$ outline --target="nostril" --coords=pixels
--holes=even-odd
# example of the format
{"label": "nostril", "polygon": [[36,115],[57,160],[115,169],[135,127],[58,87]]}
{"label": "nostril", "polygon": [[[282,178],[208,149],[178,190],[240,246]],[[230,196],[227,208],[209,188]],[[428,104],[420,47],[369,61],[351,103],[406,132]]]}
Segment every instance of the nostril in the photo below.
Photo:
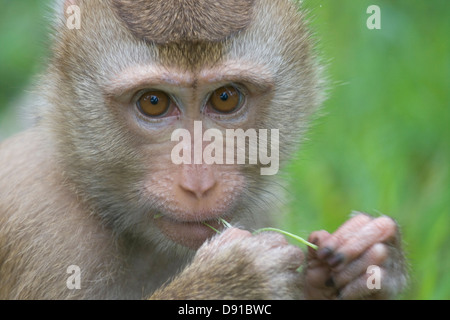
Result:
{"label": "nostril", "polygon": [[205,188],[202,188],[201,192],[200,190],[201,196],[201,197],[205,198],[209,196],[213,191],[214,190],[216,185],[216,181],[212,181],[212,183],[205,186]]}
{"label": "nostril", "polygon": [[212,191],[216,188],[217,182],[212,166],[200,165],[186,165],[181,168],[181,170],[178,183],[181,190],[182,190],[191,197],[195,197],[197,199],[202,199],[210,196]]}
{"label": "nostril", "polygon": [[[191,197],[193,197],[197,199],[200,199],[208,197],[215,187],[216,183],[214,180],[212,183],[202,184],[197,184],[192,181],[190,181],[186,183],[180,183],[179,186],[183,191]],[[203,182],[205,181],[200,181]]]}
{"label": "nostril", "polygon": [[192,190],[180,184],[180,188],[188,195],[191,197],[196,198],[198,198],[198,195]]}
{"label": "nostril", "polygon": [[184,193],[185,193],[189,196],[195,198],[197,198],[197,196],[194,191],[188,189],[184,187],[180,184],[180,189],[184,191]]}

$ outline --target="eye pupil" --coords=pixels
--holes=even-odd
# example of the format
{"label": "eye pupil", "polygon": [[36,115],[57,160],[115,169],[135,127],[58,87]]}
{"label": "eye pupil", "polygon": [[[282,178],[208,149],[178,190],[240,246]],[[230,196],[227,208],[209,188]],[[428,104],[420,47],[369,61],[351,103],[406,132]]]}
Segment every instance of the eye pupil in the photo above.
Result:
{"label": "eye pupil", "polygon": [[225,92],[224,92],[220,95],[220,99],[223,101],[227,101],[229,99],[229,95]]}
{"label": "eye pupil", "polygon": [[156,105],[159,103],[159,98],[155,96],[152,96],[150,100],[151,104]]}

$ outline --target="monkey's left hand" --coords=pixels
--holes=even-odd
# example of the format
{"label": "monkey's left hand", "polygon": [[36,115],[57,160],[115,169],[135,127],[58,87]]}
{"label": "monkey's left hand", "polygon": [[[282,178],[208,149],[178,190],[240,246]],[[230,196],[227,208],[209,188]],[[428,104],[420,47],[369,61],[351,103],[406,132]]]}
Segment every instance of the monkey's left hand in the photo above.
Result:
{"label": "monkey's left hand", "polygon": [[[313,232],[308,239],[319,246],[317,252],[309,247],[307,263],[305,270],[304,294],[306,299],[385,299],[390,298],[397,294],[405,287],[407,280],[405,261],[402,252],[400,234],[396,222],[390,218],[385,216],[374,218],[368,215],[358,213],[340,227],[335,233],[331,234],[324,230]],[[372,279],[379,276],[379,286],[373,286]],[[373,275],[367,268],[372,265],[376,266]]]}

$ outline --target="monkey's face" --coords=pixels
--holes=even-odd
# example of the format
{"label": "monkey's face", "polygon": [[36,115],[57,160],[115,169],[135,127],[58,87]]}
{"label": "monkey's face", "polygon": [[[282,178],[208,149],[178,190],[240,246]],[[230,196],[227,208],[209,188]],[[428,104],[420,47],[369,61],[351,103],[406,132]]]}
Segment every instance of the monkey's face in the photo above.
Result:
{"label": "monkey's face", "polygon": [[[165,9],[159,13],[167,18],[167,10],[177,10],[153,5],[161,2],[113,0],[103,2],[79,1],[83,20],[80,31],[63,29],[57,37],[57,46],[51,69],[56,89],[47,98],[57,106],[51,117],[59,136],[65,137],[58,144],[60,159],[68,178],[86,201],[119,232],[129,232],[156,241],[166,239],[194,249],[215,232],[205,224],[218,228],[218,217],[252,227],[253,221],[265,221],[258,216],[265,214],[277,199],[274,177],[261,174],[261,143],[267,149],[266,156],[274,150],[261,133],[279,132],[276,143],[280,157],[272,160],[282,163],[295,149],[306,126],[306,119],[321,100],[316,94],[319,82],[302,18],[290,1],[241,1],[246,10],[238,5],[228,7],[222,21],[190,19],[182,14],[167,27],[155,29],[154,23],[147,25],[139,10],[153,12]],[[212,14],[215,1],[192,1],[189,10]],[[248,134],[242,145],[230,132]],[[243,161],[237,154],[245,148]],[[255,162],[250,159],[252,154],[257,156]]]}
{"label": "monkey's face", "polygon": [[[124,195],[140,204],[139,209],[133,209],[133,216],[139,217],[139,225],[147,227],[144,233],[154,235],[160,232],[174,242],[196,248],[215,232],[209,226],[219,229],[219,218],[242,222],[242,210],[252,211],[250,202],[261,202],[261,191],[256,192],[258,187],[263,188],[265,183],[261,175],[259,161],[249,163],[250,154],[258,151],[258,142],[264,143],[267,149],[267,141],[260,139],[257,129],[265,129],[260,113],[270,108],[274,93],[271,73],[262,65],[228,59],[222,59],[212,64],[203,64],[194,68],[183,68],[175,64],[162,65],[154,63],[131,66],[116,74],[107,87],[106,99],[112,126],[119,127],[116,140],[107,143],[114,152],[92,160],[104,163],[102,167],[110,172],[102,176],[123,181],[115,191],[110,188],[116,183],[97,180],[97,186],[104,185],[106,194],[116,194],[116,199],[110,201],[125,203]],[[163,47],[160,51],[171,50],[171,56],[187,55],[194,49],[191,45],[188,52],[181,52],[179,47],[173,48]],[[117,134],[110,133],[107,138],[102,135],[104,142]],[[259,214],[263,214],[260,206],[253,209]],[[112,158],[109,164],[104,162],[108,158]],[[254,140],[250,135],[251,131],[255,133]],[[241,138],[238,133],[245,133]],[[119,219],[124,219],[122,212]],[[241,153],[244,157],[239,159]]]}

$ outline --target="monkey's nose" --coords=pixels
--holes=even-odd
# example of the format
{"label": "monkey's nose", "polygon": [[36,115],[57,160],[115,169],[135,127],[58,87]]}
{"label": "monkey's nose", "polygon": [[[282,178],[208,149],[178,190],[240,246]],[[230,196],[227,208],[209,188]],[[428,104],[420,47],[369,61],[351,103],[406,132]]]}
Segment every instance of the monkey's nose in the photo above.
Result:
{"label": "monkey's nose", "polygon": [[208,165],[183,165],[181,172],[179,183],[179,186],[182,191],[189,196],[200,200],[208,197],[216,187],[217,183],[214,172],[212,167]]}

